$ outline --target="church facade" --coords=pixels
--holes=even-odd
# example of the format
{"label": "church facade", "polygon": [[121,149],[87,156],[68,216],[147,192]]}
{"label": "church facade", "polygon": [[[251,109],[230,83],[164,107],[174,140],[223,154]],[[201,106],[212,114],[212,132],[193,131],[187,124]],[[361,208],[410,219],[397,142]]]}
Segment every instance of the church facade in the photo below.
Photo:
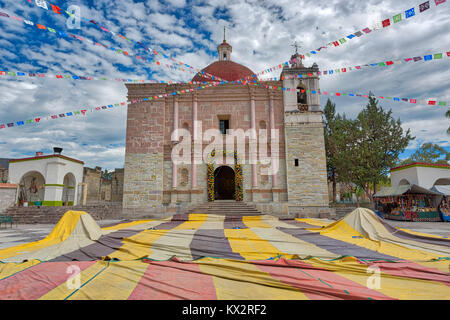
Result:
{"label": "church facade", "polygon": [[[226,200],[243,201],[253,205],[265,214],[317,216],[329,213],[324,134],[324,128],[319,94],[311,94],[312,90],[320,90],[317,64],[307,68],[303,64],[298,53],[291,58],[296,62],[282,70],[283,81],[265,81],[256,85],[252,83],[241,84],[221,84],[178,95],[171,94],[197,88],[199,84],[127,84],[129,101],[161,95],[165,98],[135,103],[128,105],[123,200],[123,209],[164,215],[190,209],[209,201]],[[233,81],[253,76],[253,71],[231,60],[232,47],[225,40],[218,47],[219,60],[202,70],[226,81]],[[197,74],[191,82],[206,82],[217,81]],[[274,90],[266,86],[296,88],[299,92]],[[300,79],[296,75],[300,73],[309,75]],[[184,161],[174,160],[182,157]]]}

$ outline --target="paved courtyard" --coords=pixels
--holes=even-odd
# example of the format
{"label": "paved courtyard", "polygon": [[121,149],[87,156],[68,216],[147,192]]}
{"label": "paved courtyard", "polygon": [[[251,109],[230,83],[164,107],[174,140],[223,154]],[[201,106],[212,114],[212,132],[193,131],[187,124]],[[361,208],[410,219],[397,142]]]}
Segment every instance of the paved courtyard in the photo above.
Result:
{"label": "paved courtyard", "polygon": [[[9,225],[6,228],[3,224],[0,230],[0,249],[23,244],[43,239],[50,233],[54,226],[50,224],[20,225],[20,223],[16,228],[15,224],[11,229]],[[408,222],[384,220],[394,227],[404,228],[413,231],[443,236],[450,237],[450,223],[442,222]],[[119,220],[103,220],[97,222],[101,227],[121,221]]]}

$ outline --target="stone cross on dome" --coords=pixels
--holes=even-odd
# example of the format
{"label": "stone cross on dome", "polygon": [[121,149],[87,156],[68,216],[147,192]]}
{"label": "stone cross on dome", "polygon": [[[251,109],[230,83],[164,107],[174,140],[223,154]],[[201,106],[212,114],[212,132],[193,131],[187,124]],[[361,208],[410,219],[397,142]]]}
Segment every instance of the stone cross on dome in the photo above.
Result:
{"label": "stone cross on dome", "polygon": [[296,67],[303,68],[302,60],[301,56],[298,52],[298,48],[302,46],[298,44],[296,40],[293,45],[290,46],[295,48],[295,54],[291,56],[291,60],[290,62],[292,67]]}
{"label": "stone cross on dome", "polygon": [[218,49],[219,61],[231,61],[232,46],[227,43],[226,40],[225,35],[226,37],[225,30],[226,30],[224,26],[224,38],[223,43],[218,46]]}

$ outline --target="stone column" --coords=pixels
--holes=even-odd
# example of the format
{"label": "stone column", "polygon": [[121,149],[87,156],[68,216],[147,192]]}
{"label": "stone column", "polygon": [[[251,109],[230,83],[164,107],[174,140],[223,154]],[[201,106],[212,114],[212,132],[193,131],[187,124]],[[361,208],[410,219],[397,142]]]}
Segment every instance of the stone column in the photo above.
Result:
{"label": "stone column", "polygon": [[[198,109],[197,111],[198,105],[198,99],[196,94],[194,94],[193,97],[192,119],[192,124],[193,140],[194,146],[198,139],[197,124],[197,117]],[[192,173],[191,184],[192,189],[196,189],[197,187],[197,169],[195,147],[192,156],[192,165],[191,163],[192,169],[191,168]]]}
{"label": "stone column", "polygon": [[[172,161],[172,186],[171,203],[176,203],[177,200],[177,196],[176,191],[178,183],[177,178],[177,164]],[[178,97],[174,96],[173,115],[173,132],[175,132],[178,128],[179,115],[178,111]],[[178,139],[172,139],[172,143],[174,146],[177,142],[178,144]]]}
{"label": "stone column", "polygon": [[[274,106],[273,96],[273,92],[269,88],[269,119],[270,123],[269,127],[270,129],[270,139],[272,139],[272,130],[275,130]],[[277,172],[278,171],[273,170],[272,173],[272,190],[277,189],[278,189]],[[278,202],[279,200],[279,192],[277,191],[272,191],[272,197],[274,202]],[[273,147],[271,143],[270,144],[271,156],[273,162]],[[276,160],[279,161],[279,159]]]}
{"label": "stone column", "polygon": [[[257,153],[256,122],[255,101],[254,90],[250,89],[250,103],[251,125],[251,136],[249,140],[249,143],[255,145],[255,149],[252,153],[252,148],[250,147],[249,149],[250,159],[254,161],[257,157]],[[252,169],[252,189],[257,189],[258,185],[257,176],[257,167],[256,163],[252,163],[251,165]]]}

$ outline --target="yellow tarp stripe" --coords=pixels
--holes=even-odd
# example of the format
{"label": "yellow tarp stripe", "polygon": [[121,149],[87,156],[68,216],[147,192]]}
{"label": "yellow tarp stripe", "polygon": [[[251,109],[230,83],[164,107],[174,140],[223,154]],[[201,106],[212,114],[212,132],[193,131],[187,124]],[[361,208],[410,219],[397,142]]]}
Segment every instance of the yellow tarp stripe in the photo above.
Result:
{"label": "yellow tarp stripe", "polygon": [[121,260],[133,260],[137,259],[151,255],[153,251],[151,247],[153,242],[157,240],[166,234],[169,230],[145,230],[141,232],[128,238],[123,239],[124,244],[118,249],[112,253],[107,256]]}
{"label": "yellow tarp stripe", "polygon": [[121,223],[117,225],[109,227],[102,228],[102,230],[107,231],[116,230],[120,230],[125,229],[153,221],[155,220],[138,220],[140,221],[135,221],[123,223]]}
{"label": "yellow tarp stripe", "polygon": [[20,245],[4,249],[0,249],[0,260],[8,258],[28,252],[39,250],[59,243],[65,240],[69,237],[79,221],[81,215],[86,214],[85,212],[77,211],[67,211],[62,218],[56,225],[48,236],[41,240]]}
{"label": "yellow tarp stripe", "polygon": [[122,261],[118,262],[110,263],[107,269],[99,274],[84,286],[80,288],[77,292],[68,298],[68,300],[127,300],[139,282],[149,266],[149,264],[138,261]]}
{"label": "yellow tarp stripe", "polygon": [[[76,288],[68,288],[67,281],[47,293],[39,298],[39,300],[62,300],[69,296],[77,290]],[[109,264],[105,261],[98,261],[84,270],[79,274],[80,278],[80,285],[82,285],[94,277],[98,273]],[[68,280],[70,275],[68,273]]]}
{"label": "yellow tarp stripe", "polygon": [[262,271],[256,266],[250,263],[243,261],[236,261],[225,259],[215,259],[207,258],[196,262],[203,273],[212,276],[216,292],[216,295],[219,300],[308,300],[307,296],[301,292],[296,288],[291,286],[271,277],[268,273]]}
{"label": "yellow tarp stripe", "polygon": [[[417,249],[413,249],[400,245],[390,243],[383,241],[376,241],[366,238],[344,221],[341,221],[340,223],[324,231],[320,231],[320,234],[331,238],[339,240],[385,254],[403,259],[412,261],[429,260],[435,259],[439,257],[438,255]],[[357,237],[359,238],[352,238]]]}
{"label": "yellow tarp stripe", "polygon": [[249,228],[270,228],[273,227],[268,224],[261,221],[261,216],[244,216],[242,219],[243,223]]}
{"label": "yellow tarp stripe", "polygon": [[7,278],[15,274],[25,270],[34,266],[41,263],[41,261],[37,260],[29,260],[29,261],[22,263],[18,264],[14,263],[0,263],[0,280],[6,279]]}
{"label": "yellow tarp stripe", "polygon": [[179,230],[192,229],[196,229],[200,228],[203,223],[207,220],[208,216],[207,214],[189,214],[189,220],[181,224],[173,229],[171,230]]}
{"label": "yellow tarp stripe", "polygon": [[450,239],[449,237],[445,237],[437,235],[425,233],[414,231],[408,229],[400,228],[396,228],[399,230],[415,235],[427,237],[448,240],[450,247]]}
{"label": "yellow tarp stripe", "polygon": [[264,260],[276,257],[276,256],[281,255],[288,259],[294,255],[289,255],[280,251],[280,250],[270,244],[270,242],[257,236],[252,230],[248,229],[225,229],[224,232],[228,240],[233,252],[239,253],[243,257],[247,260]]}
{"label": "yellow tarp stripe", "polygon": [[[386,273],[380,272],[380,284],[379,288],[369,288],[392,298],[407,300],[437,300],[450,299],[450,287],[442,283],[438,282],[390,275]],[[351,257],[347,257],[341,260],[327,261],[314,258],[308,260],[304,260],[305,263],[334,272],[336,274],[364,286],[367,286],[374,283],[369,278],[375,274],[368,271],[368,266],[357,262],[356,258]]]}

